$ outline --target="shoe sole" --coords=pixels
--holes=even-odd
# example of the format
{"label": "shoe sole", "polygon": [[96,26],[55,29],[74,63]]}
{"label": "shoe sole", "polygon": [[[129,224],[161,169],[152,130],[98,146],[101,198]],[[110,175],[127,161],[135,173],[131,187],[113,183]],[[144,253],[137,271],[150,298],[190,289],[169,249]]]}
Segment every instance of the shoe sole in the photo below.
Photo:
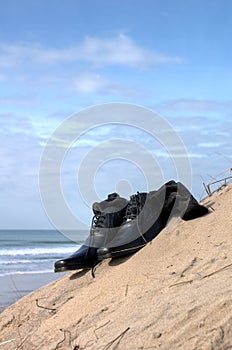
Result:
{"label": "shoe sole", "polygon": [[80,266],[74,265],[73,266],[71,265],[69,266],[67,266],[55,267],[54,271],[55,273],[62,272],[71,271],[75,270],[86,269],[88,270],[92,268],[92,267],[84,265],[82,266],[78,265]]}
{"label": "shoe sole", "polygon": [[142,248],[147,244],[145,242],[145,244],[135,247],[128,248],[116,251],[109,252],[104,254],[98,254],[98,259],[100,260],[104,260],[104,259],[120,257],[120,256],[132,254],[136,252]]}

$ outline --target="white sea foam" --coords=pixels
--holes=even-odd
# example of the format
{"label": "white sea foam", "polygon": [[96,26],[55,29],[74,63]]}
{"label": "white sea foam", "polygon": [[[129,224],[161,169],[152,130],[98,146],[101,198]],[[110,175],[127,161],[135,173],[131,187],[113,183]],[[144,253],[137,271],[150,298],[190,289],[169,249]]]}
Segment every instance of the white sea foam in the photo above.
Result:
{"label": "white sea foam", "polygon": [[11,271],[4,273],[0,273],[0,277],[10,276],[17,275],[26,275],[41,274],[45,274],[52,273],[55,271],[51,269],[49,270],[33,271],[21,271],[9,272]]}
{"label": "white sea foam", "polygon": [[28,255],[33,256],[38,255],[36,256],[43,255],[62,255],[72,253],[73,253],[81,246],[75,245],[75,246],[71,246],[65,247],[66,246],[56,247],[35,247],[37,248],[32,247],[22,248],[17,249],[19,248],[0,249],[0,256],[24,256]]}
{"label": "white sea foam", "polygon": [[12,258],[11,260],[4,260],[0,259],[0,265],[8,265],[17,264],[24,264],[37,263],[35,264],[42,263],[48,263],[54,261],[54,259],[53,258],[49,259],[42,259],[44,258],[38,259],[30,259],[24,260],[16,259]]}

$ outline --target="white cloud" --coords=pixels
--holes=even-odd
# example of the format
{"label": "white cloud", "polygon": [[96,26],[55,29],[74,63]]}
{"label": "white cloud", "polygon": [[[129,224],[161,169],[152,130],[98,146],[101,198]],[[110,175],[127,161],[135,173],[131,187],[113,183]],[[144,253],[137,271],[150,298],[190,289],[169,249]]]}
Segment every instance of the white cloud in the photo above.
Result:
{"label": "white cloud", "polygon": [[70,87],[78,92],[85,93],[103,93],[108,95],[110,94],[114,95],[118,95],[123,94],[127,96],[134,96],[143,93],[135,88],[125,86],[116,82],[108,80],[100,74],[96,74],[91,72],[87,72],[78,76],[69,78],[68,82],[70,85]]}
{"label": "white cloud", "polygon": [[82,46],[82,54],[80,55],[83,59],[91,61],[96,64],[119,64],[140,67],[146,65],[156,64],[174,62],[179,62],[182,60],[178,57],[173,57],[169,56],[149,50],[143,48],[137,45],[132,39],[125,35],[120,35],[113,39],[107,39],[93,38],[89,37],[85,38],[84,42]]}
{"label": "white cloud", "polygon": [[182,59],[176,56],[171,56],[156,52],[152,50],[146,49],[136,44],[134,40],[123,34],[110,39],[93,37],[87,37],[79,44],[64,48],[45,48],[38,44],[23,43],[19,44],[0,44],[0,66],[6,67],[22,63],[26,61],[43,64],[52,64],[60,62],[64,62],[68,63],[80,61],[97,65],[117,64],[122,65],[141,68],[156,64],[173,63],[180,63]]}
{"label": "white cloud", "polygon": [[106,91],[116,93],[121,88],[118,86],[110,82],[102,76],[100,74],[96,74],[92,73],[88,73],[82,74],[79,76],[70,79],[70,85],[76,90],[80,92],[87,93],[104,92]]}
{"label": "white cloud", "polygon": [[215,147],[219,147],[223,146],[223,143],[217,142],[201,142],[203,143],[199,143],[198,146],[201,147],[210,148]]}
{"label": "white cloud", "polygon": [[189,99],[181,98],[183,99],[169,100],[165,101],[156,106],[157,107],[162,110],[182,111],[191,112],[227,112],[231,111],[232,105],[232,100],[227,100],[223,101],[219,100],[213,100]]}
{"label": "white cloud", "polygon": [[[47,47],[34,43],[20,43],[8,44],[0,43],[0,66],[3,71],[0,76],[0,81],[6,80],[8,84],[20,85],[20,91],[25,90],[30,96],[36,91],[41,92],[40,87],[47,88],[53,87],[53,92],[58,90],[67,93],[96,94],[128,97],[135,98],[147,96],[147,91],[139,85],[137,87],[135,83],[136,79],[128,79],[125,84],[125,77],[122,71],[119,77],[112,70],[109,77],[105,68],[112,66],[114,67],[144,69],[157,64],[176,63],[181,62],[181,58],[156,52],[154,50],[143,47],[128,36],[123,34],[109,38],[89,37],[84,38],[81,42],[71,46],[58,48],[54,47]],[[0,102],[7,104],[13,103],[27,104],[28,99],[22,97],[16,101],[6,96]],[[29,104],[33,103],[31,98]],[[52,91],[48,92],[51,96]]]}
{"label": "white cloud", "polygon": [[115,95],[121,95],[129,97],[144,96],[144,91],[139,87],[137,88],[133,86],[124,85],[113,80],[107,78],[101,74],[90,71],[86,71],[78,75],[64,76],[66,77],[52,75],[36,79],[33,80],[33,83],[38,85],[47,86],[62,87],[62,91],[64,88],[69,91],[71,90],[75,92],[86,94],[90,94],[94,93],[98,94]]}

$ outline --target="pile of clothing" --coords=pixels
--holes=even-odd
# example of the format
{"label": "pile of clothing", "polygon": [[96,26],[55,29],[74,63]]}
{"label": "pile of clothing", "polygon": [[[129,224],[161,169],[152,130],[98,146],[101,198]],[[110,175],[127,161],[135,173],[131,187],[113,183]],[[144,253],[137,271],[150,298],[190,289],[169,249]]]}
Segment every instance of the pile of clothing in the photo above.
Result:
{"label": "pile of clothing", "polygon": [[107,199],[101,202],[93,204],[92,208],[94,214],[89,236],[81,247],[73,254],[67,258],[59,260],[55,263],[55,272],[59,272],[82,269],[90,269],[94,267],[101,261],[108,258],[114,258],[135,253],[156,237],[168,223],[171,218],[179,217],[185,220],[190,220],[204,215],[208,213],[208,208],[199,203],[182,183],[171,180],[165,184],[159,189],[147,193],[143,192],[132,195],[129,200],[121,197],[116,193],[109,194]]}

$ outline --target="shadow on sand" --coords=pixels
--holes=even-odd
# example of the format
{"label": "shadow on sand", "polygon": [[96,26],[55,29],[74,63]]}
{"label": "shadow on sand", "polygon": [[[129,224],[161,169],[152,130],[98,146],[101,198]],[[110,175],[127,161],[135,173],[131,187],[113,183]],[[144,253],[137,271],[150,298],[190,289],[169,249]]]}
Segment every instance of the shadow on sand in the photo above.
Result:
{"label": "shadow on sand", "polygon": [[83,269],[81,270],[76,272],[69,277],[70,280],[74,280],[83,276],[88,272],[91,270],[89,269]]}
{"label": "shadow on sand", "polygon": [[[69,278],[70,280],[74,280],[79,278],[83,276],[90,271],[92,271],[92,276],[95,277],[95,272],[102,263],[103,261],[99,263],[92,269],[88,268],[87,269],[83,269],[73,273]],[[134,254],[133,254],[122,257],[119,257],[111,259],[108,263],[109,266],[116,266],[121,264],[125,262],[131,258]]]}
{"label": "shadow on sand", "polygon": [[109,266],[116,266],[121,264],[125,262],[131,258],[134,254],[130,254],[132,255],[128,255],[123,257],[118,257],[114,258],[109,261]]}

